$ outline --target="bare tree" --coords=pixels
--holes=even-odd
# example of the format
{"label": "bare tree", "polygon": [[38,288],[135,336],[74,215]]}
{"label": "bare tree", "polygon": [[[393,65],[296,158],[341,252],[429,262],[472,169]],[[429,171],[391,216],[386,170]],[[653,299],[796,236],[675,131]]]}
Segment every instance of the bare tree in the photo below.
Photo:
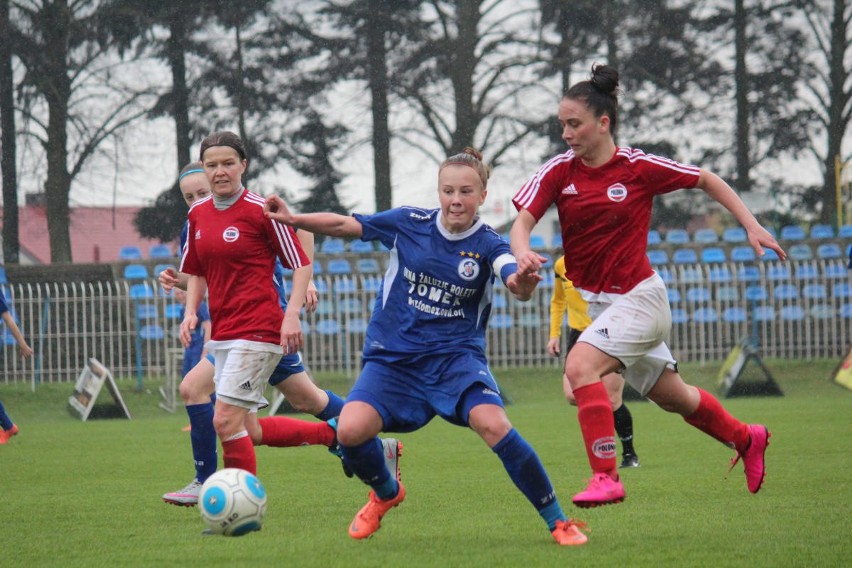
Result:
{"label": "bare tree", "polygon": [[0,159],[0,168],[2,168],[2,190],[4,206],[3,217],[3,257],[5,263],[17,264],[19,260],[19,225],[17,191],[16,144],[14,94],[14,84],[12,72],[12,52],[9,13],[10,15],[10,0],[0,0],[0,124],[2,152]]}

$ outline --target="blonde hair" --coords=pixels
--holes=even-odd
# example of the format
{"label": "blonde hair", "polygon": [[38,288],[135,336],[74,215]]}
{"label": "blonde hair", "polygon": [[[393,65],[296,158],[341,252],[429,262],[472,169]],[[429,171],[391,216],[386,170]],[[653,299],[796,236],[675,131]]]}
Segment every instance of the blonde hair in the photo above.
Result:
{"label": "blonde hair", "polygon": [[482,183],[483,190],[487,189],[487,182],[490,176],[492,168],[488,165],[484,163],[482,155],[479,151],[471,147],[466,147],[462,152],[449,157],[442,162],[439,169],[439,173],[445,167],[449,165],[464,165],[470,167],[476,171]]}

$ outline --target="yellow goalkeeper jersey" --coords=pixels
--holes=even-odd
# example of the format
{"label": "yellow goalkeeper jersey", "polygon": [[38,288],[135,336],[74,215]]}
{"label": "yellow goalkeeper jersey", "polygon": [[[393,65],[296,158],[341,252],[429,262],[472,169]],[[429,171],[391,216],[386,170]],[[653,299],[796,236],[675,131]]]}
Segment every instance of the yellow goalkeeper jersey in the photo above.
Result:
{"label": "yellow goalkeeper jersey", "polygon": [[550,306],[550,338],[560,337],[563,317],[567,309],[569,327],[582,331],[592,322],[587,313],[588,304],[574,287],[571,281],[566,278],[565,261],[564,256],[560,256],[553,266],[556,276]]}

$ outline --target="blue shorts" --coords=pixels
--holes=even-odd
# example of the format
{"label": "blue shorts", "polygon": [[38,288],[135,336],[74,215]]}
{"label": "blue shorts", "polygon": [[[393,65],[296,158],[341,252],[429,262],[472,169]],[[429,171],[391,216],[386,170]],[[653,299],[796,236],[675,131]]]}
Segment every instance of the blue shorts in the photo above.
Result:
{"label": "blue shorts", "polygon": [[275,369],[270,376],[268,380],[268,385],[275,386],[287,379],[292,375],[301,373],[305,371],[301,355],[297,353],[285,355],[281,358]]}
{"label": "blue shorts", "polygon": [[383,432],[412,432],[424,426],[436,415],[453,424],[467,426],[470,409],[479,404],[492,404],[503,407],[497,384],[484,359],[468,353],[445,356],[421,356],[394,363],[371,361],[366,362],[358,379],[347,397],[346,402],[357,401],[367,403],[377,411],[383,420]]}

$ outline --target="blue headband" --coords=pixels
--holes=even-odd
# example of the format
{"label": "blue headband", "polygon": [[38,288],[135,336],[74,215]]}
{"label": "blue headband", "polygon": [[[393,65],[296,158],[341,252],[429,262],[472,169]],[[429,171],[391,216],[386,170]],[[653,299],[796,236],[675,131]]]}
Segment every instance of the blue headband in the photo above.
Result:
{"label": "blue headband", "polygon": [[191,169],[179,175],[178,182],[179,182],[184,178],[189,175],[195,173],[204,173],[203,169],[194,168],[196,169]]}

